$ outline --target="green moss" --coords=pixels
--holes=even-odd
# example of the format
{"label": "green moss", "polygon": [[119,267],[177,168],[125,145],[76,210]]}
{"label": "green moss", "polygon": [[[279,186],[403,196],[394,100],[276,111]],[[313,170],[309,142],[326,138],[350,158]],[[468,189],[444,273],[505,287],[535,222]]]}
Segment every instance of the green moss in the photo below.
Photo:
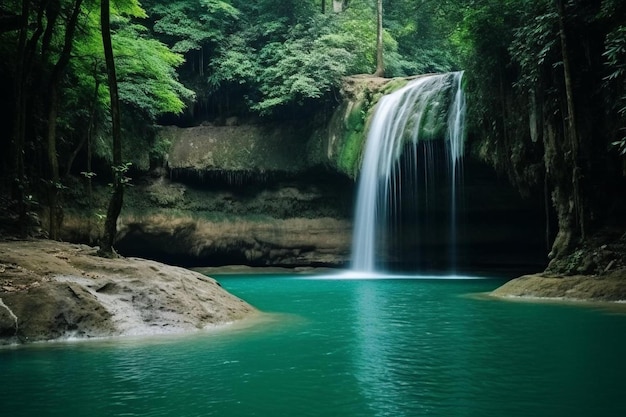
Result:
{"label": "green moss", "polygon": [[368,94],[363,94],[360,98],[352,103],[352,106],[348,108],[348,113],[344,119],[343,128],[340,139],[337,145],[337,154],[336,166],[339,170],[352,178],[356,177],[358,171],[365,140],[365,129],[372,105],[371,96]]}
{"label": "green moss", "polygon": [[408,79],[404,78],[395,78],[391,80],[381,89],[380,93],[383,95],[389,94],[394,92],[407,85],[409,81]]}
{"label": "green moss", "polygon": [[343,142],[343,145],[339,154],[338,161],[338,168],[343,172],[354,178],[358,172],[360,158],[363,150],[365,138],[365,134],[362,130],[358,131],[353,130],[347,134]]}
{"label": "green moss", "polygon": [[150,159],[153,161],[157,161],[163,163],[166,159],[172,144],[171,139],[165,135],[155,135],[155,139],[149,152]]}
{"label": "green moss", "polygon": [[366,112],[365,105],[365,101],[366,100],[362,99],[355,102],[352,107],[345,122],[345,129],[348,131],[356,131],[363,130],[365,122],[365,116]]}
{"label": "green moss", "polygon": [[219,212],[205,211],[203,212],[195,212],[192,217],[196,220],[203,220],[209,222],[219,223],[232,222],[268,223],[276,219],[268,214],[251,213],[249,214],[234,214],[227,212]]}
{"label": "green moss", "polygon": [[306,150],[308,137],[313,128],[305,123],[301,125],[283,124],[226,126],[200,126],[192,128],[182,129],[167,127],[162,131],[176,131],[176,139],[171,141],[172,145],[168,154],[168,165],[174,169],[194,169],[200,172],[219,171],[248,174],[268,172],[299,172],[308,168]]}

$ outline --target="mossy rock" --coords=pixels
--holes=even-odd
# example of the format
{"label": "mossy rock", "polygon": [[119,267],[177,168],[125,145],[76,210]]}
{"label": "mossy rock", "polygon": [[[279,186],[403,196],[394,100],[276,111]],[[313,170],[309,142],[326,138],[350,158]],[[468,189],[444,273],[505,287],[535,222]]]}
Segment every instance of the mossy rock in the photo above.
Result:
{"label": "mossy rock", "polygon": [[171,143],[167,157],[167,163],[170,169],[189,172],[200,178],[213,175],[228,175],[232,173],[241,173],[257,178],[273,173],[295,174],[304,172],[315,167],[326,166],[355,179],[359,172],[369,122],[379,99],[407,85],[413,78],[401,78],[387,79],[363,75],[345,78],[342,90],[343,99],[326,126],[314,129],[314,122],[297,125],[279,124],[264,126],[245,125],[231,126],[201,126],[189,128],[164,127],[158,133],[155,141],[159,156],[165,152],[159,148]]}
{"label": "mossy rock", "polygon": [[406,86],[410,81],[409,79],[405,78],[393,78],[386,84],[384,86],[381,90],[382,94],[387,95],[385,94],[390,94]]}
{"label": "mossy rock", "polygon": [[269,172],[298,172],[308,168],[306,150],[307,139],[310,129],[305,126],[301,127],[272,125],[268,126],[246,125],[242,126],[201,126],[182,129],[174,127],[163,128],[159,134],[172,143],[168,157],[169,168],[201,171],[240,172],[260,173]]}
{"label": "mossy rock", "polygon": [[346,82],[347,88],[344,88],[344,101],[337,109],[331,121],[329,131],[328,156],[330,165],[339,171],[354,179],[358,175],[364,150],[368,126],[378,102],[383,96],[394,92],[407,85],[410,79],[404,78],[385,79],[368,76],[356,76],[349,78]]}

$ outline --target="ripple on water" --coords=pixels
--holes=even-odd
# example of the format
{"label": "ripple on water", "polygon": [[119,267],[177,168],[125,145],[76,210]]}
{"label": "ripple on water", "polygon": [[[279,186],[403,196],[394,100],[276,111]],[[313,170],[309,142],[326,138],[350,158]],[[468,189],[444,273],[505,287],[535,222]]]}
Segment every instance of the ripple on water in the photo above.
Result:
{"label": "ripple on water", "polygon": [[542,304],[492,302],[458,295],[488,291],[499,283],[486,280],[391,279],[302,279],[298,277],[220,277],[221,285],[269,314],[261,315],[257,323],[179,337],[123,338],[91,343],[47,344],[29,348],[0,350],[0,374],[5,379],[0,394],[4,414],[14,416],[219,416],[223,417],[264,416],[438,416],[577,417],[626,415],[623,353],[626,349],[626,319],[622,316],[606,315],[593,310]]}

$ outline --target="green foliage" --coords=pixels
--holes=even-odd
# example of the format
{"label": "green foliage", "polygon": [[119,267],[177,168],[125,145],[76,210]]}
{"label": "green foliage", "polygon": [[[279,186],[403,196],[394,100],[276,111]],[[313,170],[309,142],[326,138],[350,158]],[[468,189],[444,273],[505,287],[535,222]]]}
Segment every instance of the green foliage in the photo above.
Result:
{"label": "green foliage", "polygon": [[373,7],[374,1],[371,5],[361,2],[355,2],[348,10],[337,17],[336,28],[333,35],[335,44],[349,51],[355,56],[350,69],[350,74],[370,73],[374,72],[376,65],[376,16]]}
{"label": "green foliage", "polygon": [[463,20],[453,37],[454,44],[462,54],[468,82],[470,136],[479,155],[507,174],[510,180],[523,192],[546,192],[546,205],[550,196],[560,228],[551,253],[558,258],[569,252],[579,239],[584,240],[594,228],[617,213],[613,201],[615,189],[623,185],[623,160],[614,149],[626,154],[626,117],[625,70],[626,50],[626,3],[620,0],[467,0],[462,12]]}
{"label": "green foliage", "polygon": [[[117,166],[112,167],[114,174],[118,182],[124,186],[132,186],[131,181],[132,179],[126,175],[130,169],[133,163],[128,162]],[[111,182],[108,186],[112,187],[115,185]]]}
{"label": "green foliage", "polygon": [[452,37],[461,19],[462,2],[456,1],[432,1],[427,0],[418,2],[408,0],[402,1],[394,0],[383,1],[384,9],[384,21],[385,31],[388,37],[385,41],[385,63],[387,68],[386,73],[391,76],[400,76],[449,71],[459,68],[460,63],[452,42]]}
{"label": "green foliage", "polygon": [[[181,55],[173,52],[163,43],[151,37],[146,28],[126,15],[114,14],[112,18],[112,40],[116,64],[119,94],[122,105],[122,124],[124,135],[124,153],[133,164],[143,169],[149,168],[149,156],[145,149],[151,149],[152,133],[148,126],[152,125],[160,115],[167,113],[180,114],[194,98],[194,93],[179,82],[176,70],[184,61]],[[73,88],[67,90],[64,106],[67,110],[63,118],[68,126],[82,126],[89,120],[92,108],[99,123],[94,128],[93,153],[111,162],[108,115],[109,97],[99,23],[99,15],[96,11],[85,15],[80,34],[75,43],[75,55],[70,63],[71,71],[70,78]],[[140,17],[146,13],[127,4],[122,8],[118,3],[112,11],[124,10]]]}
{"label": "green foliage", "polygon": [[[375,70],[376,20],[374,2],[366,0],[352,0],[342,14],[330,12],[330,1],[325,15],[321,15],[318,1],[264,0],[252,2],[245,0],[198,2],[190,0],[178,0],[166,3],[161,0],[150,0],[145,4],[152,17],[154,33],[174,50],[184,53],[188,62],[183,71],[186,82],[193,87],[204,106],[211,105],[220,117],[227,117],[229,112],[245,113],[246,109],[262,115],[272,115],[303,106],[312,100],[331,97],[338,88],[342,75],[371,73]],[[426,72],[447,71],[455,66],[449,38],[454,26],[447,17],[454,9],[446,2],[425,1],[417,5],[412,0],[386,2],[384,39],[387,73],[393,77]]]}
{"label": "green foliage", "polygon": [[[182,57],[168,49],[166,45],[157,40],[149,38],[145,27],[130,21],[128,17],[118,16],[113,17],[114,32],[112,36],[121,101],[143,113],[149,120],[153,120],[161,113],[180,113],[185,107],[185,101],[193,100],[194,94],[180,83],[175,69],[184,62]],[[76,57],[72,62],[74,75],[81,91],[91,92],[96,81],[105,82],[103,53],[98,24],[98,17],[91,14],[87,22],[84,34],[76,45]],[[108,90],[105,84],[99,91],[98,99],[102,103],[108,103]]]}
{"label": "green foliage", "polygon": [[606,64],[610,71],[606,78],[607,81],[622,79],[626,78],[626,25],[622,25],[606,35],[606,48],[603,55],[606,59]]}
{"label": "green foliage", "polygon": [[619,132],[617,139],[611,143],[618,149],[621,155],[626,155],[626,25],[620,25],[606,35],[605,50],[603,54],[608,72],[604,79],[605,85],[609,91],[613,91],[614,102],[613,109],[615,109],[619,118],[618,126]]}
{"label": "green foliage", "polygon": [[271,115],[284,108],[304,105],[308,100],[323,98],[338,87],[342,76],[349,72],[353,54],[347,50],[346,45],[331,30],[332,20],[321,17],[290,26],[286,25],[286,19],[278,19],[258,25],[244,22],[246,28],[240,32],[232,35],[216,49],[216,55],[209,64],[208,89],[217,93],[221,90],[231,89],[235,86],[242,86],[246,89],[244,94],[248,99],[248,107],[262,115]]}
{"label": "green foliage", "polygon": [[341,78],[347,71],[347,65],[351,57],[350,53],[343,49],[330,47],[326,42],[326,38],[312,39],[300,36],[295,36],[282,43],[271,43],[267,45],[260,51],[259,58],[261,69],[259,76],[261,81],[259,88],[262,98],[259,102],[252,105],[253,109],[258,111],[262,114],[266,114],[281,106],[291,103],[302,104],[309,99],[319,99],[339,85]]}
{"label": "green foliage", "polygon": [[559,51],[558,15],[550,3],[540,1],[531,3],[520,11],[524,24],[516,28],[513,33],[514,37],[508,49],[512,59],[520,66],[520,77],[516,85],[526,91],[532,90],[540,80],[542,68],[546,62],[554,62],[558,60],[557,55]]}
{"label": "green foliage", "polygon": [[227,27],[239,18],[239,11],[227,1],[215,0],[181,0],[166,2],[161,2],[157,0],[147,1],[147,7],[150,11],[155,22],[153,28],[156,33],[165,35],[164,39],[171,45],[172,51],[182,53],[201,49],[205,44],[219,42],[225,38]]}
{"label": "green foliage", "polygon": [[377,101],[372,96],[371,91],[362,91],[347,110],[348,112],[343,122],[343,135],[338,143],[337,158],[336,164],[340,171],[345,173],[355,179],[358,173],[366,139],[366,127],[367,121],[372,115],[373,104]]}
{"label": "green foliage", "polygon": [[[138,18],[143,18],[147,17],[145,10],[141,6],[139,0],[113,0],[110,2],[111,6],[111,16],[122,16]],[[99,2],[95,2],[96,8],[99,4]]]}
{"label": "green foliage", "polygon": [[151,161],[156,161],[161,163],[165,161],[171,146],[171,141],[162,135],[156,135],[155,139],[150,148],[149,156]]}
{"label": "green foliage", "polygon": [[224,83],[230,83],[243,84],[248,83],[253,84],[258,77],[259,70],[258,65],[255,61],[255,50],[247,44],[245,39],[240,35],[236,34],[229,37],[220,51],[220,54],[215,57],[209,65],[211,71],[208,80],[212,90],[216,90]]}
{"label": "green foliage", "polygon": [[121,101],[135,108],[145,114],[148,120],[154,120],[159,114],[168,113],[181,113],[185,107],[184,99],[188,101],[194,98],[194,93],[185,87],[178,81],[175,68],[183,63],[183,58],[169,50],[165,45],[158,41],[144,36],[145,28],[121,19],[117,22],[120,26],[113,36],[114,53],[117,58],[118,84]]}
{"label": "green foliage", "polygon": [[346,173],[351,176],[356,177],[365,140],[365,135],[363,131],[355,131],[353,130],[348,133],[344,140],[343,146],[341,149],[338,159],[338,166],[341,171]]}

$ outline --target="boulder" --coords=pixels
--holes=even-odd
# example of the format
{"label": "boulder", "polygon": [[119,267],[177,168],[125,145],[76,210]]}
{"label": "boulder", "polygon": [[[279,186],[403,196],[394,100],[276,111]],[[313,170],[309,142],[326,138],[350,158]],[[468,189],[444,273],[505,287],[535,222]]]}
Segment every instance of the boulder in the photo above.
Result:
{"label": "boulder", "polygon": [[196,330],[228,323],[258,314],[253,307],[227,292],[213,279],[196,272],[143,259],[131,258],[106,259],[95,256],[97,248],[45,240],[0,241],[0,264],[4,272],[0,276],[0,344],[33,342],[74,337],[81,338],[172,333]]}

